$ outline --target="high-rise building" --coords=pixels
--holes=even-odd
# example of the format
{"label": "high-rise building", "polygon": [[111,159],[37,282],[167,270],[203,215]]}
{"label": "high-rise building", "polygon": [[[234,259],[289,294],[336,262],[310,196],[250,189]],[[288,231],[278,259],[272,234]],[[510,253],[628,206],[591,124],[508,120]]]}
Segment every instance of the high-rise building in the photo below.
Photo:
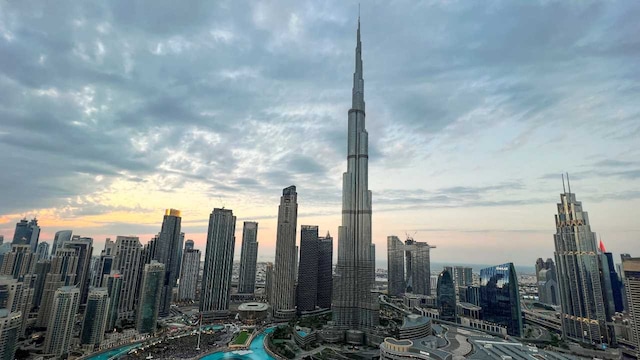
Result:
{"label": "high-rise building", "polygon": [[258,222],[244,222],[243,227],[243,231],[240,266],[239,277],[238,293],[249,294],[254,293],[255,287],[258,246],[257,238],[258,226]]}
{"label": "high-rise building", "polygon": [[[405,243],[405,250],[409,265],[409,273],[406,274],[407,278],[406,282],[408,291],[414,294],[423,295],[431,295],[431,290],[430,277],[431,273],[430,266],[430,249],[434,247],[425,242],[418,242],[411,238],[409,238]],[[453,277],[453,271],[449,272]]]}
{"label": "high-rise building", "polygon": [[119,309],[120,299],[122,292],[123,277],[119,273],[114,271],[110,274],[104,276],[104,280],[103,282],[108,292],[109,300],[105,329],[114,329],[116,325],[119,313]]}
{"label": "high-rise building", "polygon": [[317,304],[318,284],[318,261],[319,253],[318,226],[302,225],[301,228],[300,254],[300,261],[298,275],[297,300],[297,312],[303,312],[312,311],[316,309]]}
{"label": "high-rise building", "polygon": [[339,228],[338,241],[338,255],[332,307],[334,322],[339,328],[365,330],[373,327],[379,324],[379,306],[376,294],[372,293],[374,287],[375,259],[371,250],[371,227],[372,195],[368,188],[368,135],[365,125],[365,111],[362,48],[360,37],[360,22],[358,21],[356,54],[355,59],[355,70],[353,78],[352,105],[348,115],[347,170],[343,175],[343,185],[342,224]]}
{"label": "high-rise building", "polygon": [[16,224],[16,228],[14,234],[12,245],[22,245],[26,244],[31,246],[31,252],[36,253],[39,237],[40,232],[40,228],[38,225],[36,217],[28,222],[26,218],[21,220]]}
{"label": "high-rise building", "polygon": [[613,260],[613,256],[611,252],[607,252],[603,242],[600,239],[599,248],[604,258],[602,262],[606,266],[603,270],[603,281],[607,281],[610,287],[611,292],[609,295],[613,307],[609,310],[609,314],[613,314],[616,312],[624,312],[623,290],[624,285],[615,269],[615,265]]}
{"label": "high-rise building", "polygon": [[627,302],[628,306],[627,311],[629,317],[630,329],[630,344],[624,344],[623,349],[624,354],[636,359],[640,359],[640,258],[622,257],[622,267],[624,275],[624,284],[626,291]]}
{"label": "high-rise building", "polygon": [[456,322],[456,289],[453,278],[450,272],[444,269],[438,276],[437,291],[437,304],[441,320],[453,322]]}
{"label": "high-rise building", "polygon": [[330,309],[331,307],[333,284],[333,239],[328,231],[327,236],[319,238],[318,272],[317,307],[324,309]]}
{"label": "high-rise building", "polygon": [[95,267],[91,284],[92,287],[103,287],[105,275],[109,275],[115,268],[115,252],[107,254],[104,249],[97,261],[96,267]]}
{"label": "high-rise building", "polygon": [[144,268],[140,290],[140,298],[137,315],[136,328],[139,333],[155,333],[156,329],[159,312],[159,308],[161,300],[161,289],[164,284],[164,279],[166,272],[165,265],[154,260],[149,264],[145,264]]}
{"label": "high-rise building", "polygon": [[388,294],[391,296],[400,296],[404,293],[406,288],[404,271],[405,267],[404,263],[405,253],[405,247],[403,242],[396,236],[387,236],[387,257],[388,275],[387,273],[388,281]]}
{"label": "high-rise building", "polygon": [[92,288],[89,292],[83,320],[80,342],[85,348],[91,351],[99,347],[103,339],[106,325],[109,307],[109,294],[107,288]]}
{"label": "high-rise building", "polygon": [[513,263],[507,263],[480,270],[480,305],[482,308],[482,316],[483,320],[500,325],[505,326],[509,335],[520,337],[522,334],[522,315],[517,277]]}
{"label": "high-rise building", "polygon": [[7,309],[11,313],[15,312],[20,311],[20,305],[22,301],[23,289],[23,283],[14,278],[10,276],[0,276],[0,309]]}
{"label": "high-rise building", "polygon": [[55,295],[57,290],[62,287],[69,287],[75,285],[78,273],[79,255],[76,249],[70,248],[61,248],[56,251],[56,255],[52,257],[51,262],[50,271],[46,274],[37,319],[37,327],[46,327],[50,323],[52,307]]}
{"label": "high-rise building", "polygon": [[181,263],[181,270],[178,294],[178,300],[181,301],[196,300],[196,296],[201,256],[200,250],[194,249],[188,249],[185,247],[183,254],[183,259]]}
{"label": "high-rise building", "polygon": [[2,235],[0,235],[0,244],[1,246],[4,242],[4,236]]}
{"label": "high-rise building", "polygon": [[81,294],[80,303],[81,305],[86,304],[90,284],[91,276],[90,271],[91,267],[90,266],[93,249],[92,244],[94,239],[80,236],[72,238],[72,240],[64,243],[63,248],[76,250],[78,257],[78,270],[75,284],[79,287]]}
{"label": "high-rise building", "polygon": [[576,196],[572,193],[569,184],[569,191],[561,194],[561,202],[557,204],[557,215],[555,216],[556,232],[554,236],[556,265],[562,311],[561,316],[563,336],[576,341],[592,344],[607,344],[615,341],[605,325],[607,321],[604,294],[605,288],[602,283],[600,275],[601,263],[601,258],[598,252],[595,233],[591,231],[588,213],[583,210],[582,203],[576,200]]}
{"label": "high-rise building", "polygon": [[115,268],[120,274],[122,278],[122,282],[118,318],[131,320],[135,318],[135,310],[136,298],[139,281],[139,276],[141,256],[141,245],[138,237],[128,236],[116,236],[116,257]]}
{"label": "high-rise building", "polygon": [[194,249],[194,241],[190,239],[189,239],[185,241],[185,244],[184,249],[186,250],[190,250]]}
{"label": "high-rise building", "polygon": [[72,338],[75,321],[75,317],[80,303],[80,289],[74,286],[64,286],[57,289],[54,294],[51,306],[51,314],[48,323],[44,349],[46,354],[52,354],[59,358],[68,353]]}
{"label": "high-rise building", "polygon": [[40,242],[37,247],[36,253],[38,258],[38,260],[44,260],[48,259],[49,255],[49,249],[50,247],[48,242]]}
{"label": "high-rise building", "polygon": [[181,214],[179,210],[171,209],[167,209],[164,216],[161,231],[156,245],[156,249],[154,259],[165,265],[165,273],[160,300],[160,316],[165,316],[169,314],[170,307],[172,299],[172,293],[173,289],[177,284],[180,268],[180,259],[184,236],[181,232]]}
{"label": "high-rise building", "polygon": [[207,239],[202,287],[200,298],[200,310],[202,317],[205,322],[209,322],[216,319],[226,318],[229,314],[229,307],[235,240],[235,231],[236,219],[231,209],[215,208],[210,216]]}
{"label": "high-rise building", "polygon": [[11,247],[11,252],[4,254],[3,260],[0,266],[0,275],[10,275],[17,279],[22,277],[27,274],[31,274],[35,269],[35,265],[38,259],[37,254],[33,253],[30,244],[13,244]]}
{"label": "high-rise building", "polygon": [[51,270],[51,260],[42,260],[37,262],[35,267],[34,274],[36,277],[34,285],[34,293],[33,297],[32,306],[35,309],[39,308],[40,306],[45,284],[46,276]]}
{"label": "high-rise building", "polygon": [[0,308],[0,360],[14,360],[14,358],[20,334],[20,326],[22,319],[22,312],[12,312],[6,309]]}
{"label": "high-rise building", "polygon": [[57,232],[56,231],[54,238],[51,251],[51,256],[54,256],[58,248],[62,248],[62,244],[67,241],[70,241],[72,237],[72,230],[62,230]]}
{"label": "high-rise building", "polygon": [[274,274],[273,269],[273,263],[269,262],[266,264],[265,271],[265,296],[268,302],[270,303],[272,302],[273,290],[273,278]]}
{"label": "high-rise building", "polygon": [[297,256],[296,241],[297,212],[298,210],[296,186],[289,186],[283,190],[283,195],[281,196],[278,214],[276,250],[274,269],[273,289],[272,300],[273,314],[276,319],[290,319],[294,317],[296,312],[295,303],[295,289]]}

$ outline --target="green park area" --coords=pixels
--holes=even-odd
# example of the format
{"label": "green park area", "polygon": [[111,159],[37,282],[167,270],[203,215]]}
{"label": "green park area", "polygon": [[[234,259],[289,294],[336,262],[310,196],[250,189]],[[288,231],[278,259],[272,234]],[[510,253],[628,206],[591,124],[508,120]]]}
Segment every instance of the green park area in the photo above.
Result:
{"label": "green park area", "polygon": [[244,345],[249,337],[250,336],[248,332],[246,331],[241,331],[235,338],[232,343],[232,345]]}

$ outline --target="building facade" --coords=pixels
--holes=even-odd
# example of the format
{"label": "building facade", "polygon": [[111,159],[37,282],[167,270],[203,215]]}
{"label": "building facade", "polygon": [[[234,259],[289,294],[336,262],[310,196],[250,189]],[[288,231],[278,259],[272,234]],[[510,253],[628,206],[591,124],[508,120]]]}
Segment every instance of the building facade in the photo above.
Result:
{"label": "building facade", "polygon": [[196,300],[196,296],[200,266],[201,255],[200,250],[194,249],[185,249],[183,252],[183,259],[181,264],[182,268],[181,270],[178,294],[178,300],[183,301]]}
{"label": "building facade", "polygon": [[67,241],[70,241],[72,237],[72,230],[62,230],[57,232],[56,231],[52,245],[51,254],[51,256],[54,256],[58,248],[62,248],[62,244]]}
{"label": "building facade", "polygon": [[73,329],[75,322],[75,315],[77,314],[80,303],[80,291],[77,287],[71,286],[64,286],[56,289],[51,306],[52,310],[49,318],[45,340],[44,350],[46,354],[52,354],[57,357],[61,357],[69,352],[73,334]]}
{"label": "building facade", "polygon": [[328,231],[327,236],[319,238],[318,270],[317,307],[324,309],[330,309],[331,307],[333,284],[333,239]]}
{"label": "building facade", "polygon": [[138,237],[126,236],[116,236],[116,263],[115,267],[122,278],[121,293],[120,298],[118,318],[131,320],[135,319],[135,313],[137,301],[136,298],[140,275],[141,252],[142,246]]}
{"label": "building facade", "polygon": [[258,232],[258,222],[244,222],[243,227],[243,231],[240,266],[239,277],[238,293],[246,294],[250,294],[254,293],[256,280],[256,272],[258,248],[257,234]]}
{"label": "building facade", "polygon": [[22,316],[22,312],[12,312],[6,309],[0,308],[0,360],[14,360],[14,358],[20,333],[20,327]]}
{"label": "building facade", "polygon": [[318,285],[318,271],[319,249],[318,226],[301,225],[300,255],[300,259],[298,275],[297,300],[297,312],[314,311],[317,305]]}
{"label": "building facade", "polygon": [[26,218],[19,221],[16,225],[12,245],[30,245],[32,253],[36,253],[39,237],[40,232],[40,228],[38,224],[36,217],[28,222]]}
{"label": "building facade", "polygon": [[215,208],[210,216],[208,230],[202,286],[200,298],[200,311],[202,315],[203,321],[208,322],[218,319],[225,318],[229,315],[229,307],[235,240],[235,231],[236,219],[231,209]]}
{"label": "building facade", "polygon": [[39,243],[37,247],[36,253],[38,257],[38,260],[44,260],[48,259],[49,255],[49,250],[50,246],[48,242],[39,242]]}
{"label": "building facade", "polygon": [[403,242],[396,236],[387,236],[387,260],[388,271],[387,275],[388,281],[388,295],[399,297],[404,293],[406,288],[405,279],[405,271],[404,273],[405,266],[404,262],[405,254],[405,247]]}
{"label": "building facade", "polygon": [[167,209],[164,216],[161,230],[156,245],[156,250],[153,259],[165,265],[165,272],[160,299],[160,308],[159,312],[161,316],[165,316],[169,314],[172,297],[173,288],[177,285],[177,280],[179,275],[183,237],[181,233],[181,211],[174,209]]}
{"label": "building facade", "polygon": [[79,287],[81,295],[80,302],[81,305],[86,304],[89,288],[91,277],[90,271],[91,269],[90,265],[93,248],[92,246],[93,240],[92,238],[78,236],[63,244],[63,249],[72,249],[76,251],[78,258],[77,272],[75,284]]}
{"label": "building facade", "polygon": [[55,294],[60,287],[71,286],[75,285],[77,277],[79,260],[79,255],[75,249],[65,248],[56,250],[56,255],[52,257],[50,271],[46,274],[37,319],[37,327],[47,327],[51,318],[51,313]]}
{"label": "building facade", "polygon": [[365,124],[365,111],[362,48],[360,36],[360,23],[358,20],[357,39],[352,95],[352,106],[348,113],[347,170],[343,175],[342,224],[339,228],[338,241],[338,254],[332,306],[333,321],[338,328],[364,330],[373,328],[379,324],[379,304],[376,294],[372,293],[375,282],[375,257],[372,251],[371,230],[372,206],[372,195],[368,188],[368,135]]}
{"label": "building facade", "polygon": [[557,205],[557,215],[555,216],[556,230],[554,237],[556,266],[562,311],[561,315],[563,336],[573,340],[590,344],[608,344],[614,341],[606,325],[606,315],[605,302],[603,293],[604,289],[600,276],[601,262],[596,243],[596,234],[591,231],[588,213],[583,210],[582,203],[577,201],[569,186],[569,191],[561,194],[561,201]]}
{"label": "building facade", "polygon": [[161,290],[164,285],[164,279],[166,274],[165,265],[154,260],[149,264],[145,264],[144,268],[140,290],[140,299],[137,311],[136,328],[139,333],[150,333],[152,334],[156,332],[157,323],[161,298]]}
{"label": "building facade", "polygon": [[107,322],[107,318],[109,309],[109,294],[107,288],[92,288],[89,292],[87,301],[87,305],[85,310],[80,338],[80,342],[82,346],[91,351],[99,347],[103,339]]}
{"label": "building facade", "polygon": [[444,270],[438,275],[437,294],[437,301],[440,319],[445,321],[456,322],[456,289],[452,275],[448,270]]}
{"label": "building facade", "polygon": [[274,270],[272,304],[272,308],[273,314],[276,319],[290,319],[294,317],[296,312],[295,295],[296,268],[297,260],[296,238],[297,216],[298,208],[296,186],[290,186],[283,189],[278,212],[276,251]]}
{"label": "building facade", "polygon": [[628,307],[627,311],[629,319],[629,324],[630,330],[629,344],[624,344],[623,351],[624,354],[640,360],[640,258],[635,258],[627,257],[623,258],[622,267],[624,275],[624,283]]}
{"label": "building facade", "polygon": [[520,305],[520,298],[517,277],[513,263],[504,264],[482,269],[480,273],[480,305],[482,308],[482,314],[483,320],[500,325],[505,326],[509,335],[520,337],[522,333],[523,318]]}
{"label": "building facade", "polygon": [[[430,276],[431,276],[430,263],[430,250],[432,246],[425,242],[419,242],[410,238],[406,241],[405,246],[406,255],[408,260],[408,270],[406,284],[408,292],[421,295],[430,295],[431,291]],[[453,275],[453,272],[449,272]]]}

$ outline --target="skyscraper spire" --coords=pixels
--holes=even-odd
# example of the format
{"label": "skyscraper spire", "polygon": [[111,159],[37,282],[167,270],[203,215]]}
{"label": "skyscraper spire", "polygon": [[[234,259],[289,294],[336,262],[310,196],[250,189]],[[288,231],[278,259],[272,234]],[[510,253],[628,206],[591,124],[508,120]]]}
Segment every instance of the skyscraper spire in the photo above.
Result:
{"label": "skyscraper spire", "polygon": [[352,109],[364,111],[365,110],[364,93],[363,66],[361,53],[362,49],[360,27],[360,17],[358,17],[357,38],[354,79],[353,87],[352,102]]}

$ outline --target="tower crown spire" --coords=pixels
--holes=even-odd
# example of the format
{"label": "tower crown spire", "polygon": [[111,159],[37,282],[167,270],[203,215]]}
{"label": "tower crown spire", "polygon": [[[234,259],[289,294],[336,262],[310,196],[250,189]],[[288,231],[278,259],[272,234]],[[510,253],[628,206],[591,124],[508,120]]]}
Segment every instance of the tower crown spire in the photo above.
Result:
{"label": "tower crown spire", "polygon": [[364,92],[363,67],[362,56],[361,32],[360,21],[360,15],[358,15],[357,38],[354,79],[352,99],[352,109],[365,111]]}

